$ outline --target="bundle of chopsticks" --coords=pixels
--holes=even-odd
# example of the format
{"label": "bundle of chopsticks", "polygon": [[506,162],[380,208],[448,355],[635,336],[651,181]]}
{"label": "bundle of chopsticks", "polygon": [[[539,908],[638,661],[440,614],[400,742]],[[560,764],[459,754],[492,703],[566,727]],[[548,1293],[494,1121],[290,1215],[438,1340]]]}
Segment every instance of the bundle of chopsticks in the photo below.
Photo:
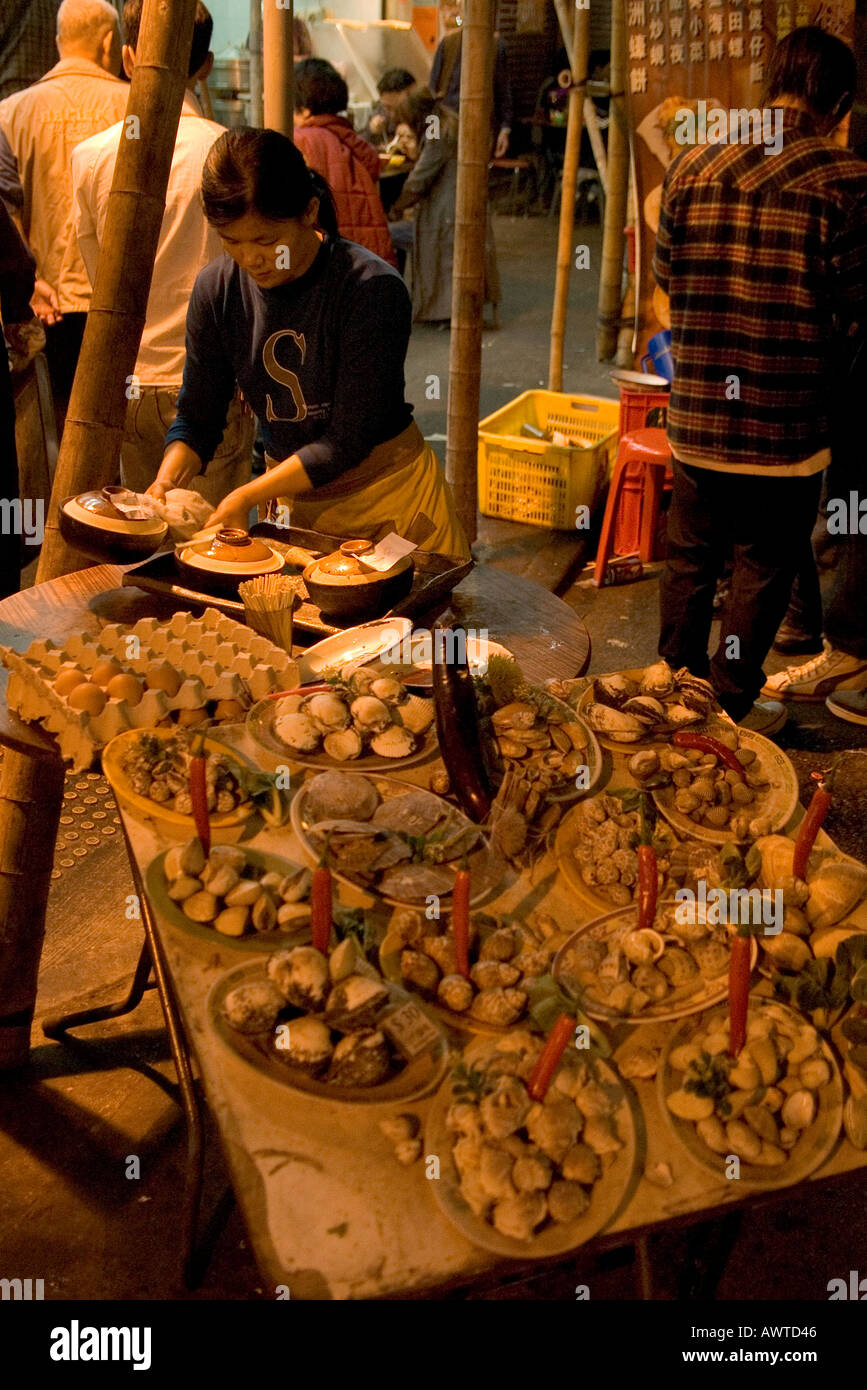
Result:
{"label": "bundle of chopsticks", "polygon": [[247,624],[285,650],[292,651],[292,613],[299,594],[300,579],[278,574],[268,574],[245,581],[239,585],[239,594],[244,604]]}

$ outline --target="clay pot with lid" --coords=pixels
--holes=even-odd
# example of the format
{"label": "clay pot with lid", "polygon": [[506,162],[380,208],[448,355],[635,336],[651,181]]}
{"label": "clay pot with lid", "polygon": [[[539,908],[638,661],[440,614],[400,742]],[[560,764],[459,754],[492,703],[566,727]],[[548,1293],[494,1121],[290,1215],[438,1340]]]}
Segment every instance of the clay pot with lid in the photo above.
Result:
{"label": "clay pot with lid", "polygon": [[305,568],[303,575],[310,599],[330,621],[348,626],[384,615],[392,606],[409,593],[413,583],[414,569],[411,556],[404,556],[389,570],[382,572],[365,565],[364,558],[376,548],[370,540],[356,539],[343,542],[338,550]]}
{"label": "clay pot with lid", "polygon": [[64,540],[83,555],[100,562],[126,563],[147,558],[160,548],[168,534],[168,525],[160,516],[140,504],[136,494],[121,486],[113,485],[67,498],[60,506],[59,527]]}
{"label": "clay pot with lid", "polygon": [[236,595],[239,582],[269,573],[278,573],[283,570],[285,563],[283,555],[266,542],[239,529],[225,528],[208,537],[184,543],[176,547],[175,556],[177,568],[185,579],[198,589]]}

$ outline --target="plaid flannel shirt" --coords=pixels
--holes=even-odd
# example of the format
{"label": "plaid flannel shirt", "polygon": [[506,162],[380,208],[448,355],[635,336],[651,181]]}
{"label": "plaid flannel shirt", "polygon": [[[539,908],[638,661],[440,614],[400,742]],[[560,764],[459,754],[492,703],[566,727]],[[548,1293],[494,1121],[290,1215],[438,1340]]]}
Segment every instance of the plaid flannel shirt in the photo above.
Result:
{"label": "plaid flannel shirt", "polygon": [[690,148],[670,166],[665,179],[653,267],[658,284],[670,297],[672,348],[675,366],[668,421],[669,439],[675,456],[727,471],[789,473],[819,471],[828,461],[832,381],[839,376],[847,327],[855,322],[867,327],[867,163],[814,132],[808,115],[783,107],[783,141],[777,154],[758,144],[711,144]]}

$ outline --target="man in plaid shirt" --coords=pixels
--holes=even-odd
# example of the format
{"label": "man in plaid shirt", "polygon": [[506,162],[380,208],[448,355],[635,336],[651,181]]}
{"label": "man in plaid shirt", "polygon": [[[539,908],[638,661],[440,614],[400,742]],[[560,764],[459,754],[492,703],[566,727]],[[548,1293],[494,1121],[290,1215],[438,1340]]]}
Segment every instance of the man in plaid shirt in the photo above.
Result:
{"label": "man in plaid shirt", "polygon": [[[666,174],[654,262],[656,280],[670,297],[674,378],[668,419],[674,479],[668,522],[668,560],[662,585],[660,653],[672,664],[711,678],[721,704],[736,721],[769,734],[783,726],[786,711],[777,701],[754,703],[764,684],[762,665],[787,607],[795,574],[816,518],[823,471],[829,462],[834,380],[840,377],[848,334],[867,322],[867,164],[828,138],[852,106],[856,77],[854,57],[845,44],[814,26],[793,31],[775,49],[765,96],[775,130],[782,111],[782,141],[750,143],[751,129],[729,130],[727,142],[693,147],[676,160]],[[735,552],[731,591],[721,616],[720,644],[710,662],[707,655],[716,582],[729,547]]]}

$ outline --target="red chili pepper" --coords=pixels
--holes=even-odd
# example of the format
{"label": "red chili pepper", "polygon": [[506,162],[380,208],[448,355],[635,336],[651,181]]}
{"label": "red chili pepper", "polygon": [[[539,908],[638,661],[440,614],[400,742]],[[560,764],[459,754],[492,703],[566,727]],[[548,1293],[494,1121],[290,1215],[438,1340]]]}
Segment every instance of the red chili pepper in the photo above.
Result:
{"label": "red chili pepper", "polygon": [[743,777],[744,767],[737,758],[735,753],[713,737],[683,730],[676,732],[673,736],[672,742],[676,747],[698,749],[705,753],[714,754],[727,768],[738,773]]}
{"label": "red chili pepper", "polygon": [[532,1100],[540,1102],[544,1099],[565,1049],[575,1034],[575,1017],[562,1013],[555,1023],[531,1075],[527,1089]]}
{"label": "red chili pepper", "polygon": [[471,875],[465,858],[464,865],[456,873],[452,897],[452,926],[457,962],[457,970],[465,979],[470,979],[469,954],[470,904],[471,888]]}
{"label": "red chili pepper", "polygon": [[207,799],[206,767],[207,755],[203,739],[199,738],[191,750],[189,781],[193,817],[198,837],[206,857],[210,851],[210,818]]}
{"label": "red chili pepper", "polygon": [[658,888],[658,873],[656,852],[651,844],[639,844],[637,848],[638,868],[638,929],[651,928],[654,922]]}
{"label": "red chili pepper", "polygon": [[311,922],[313,947],[325,955],[329,952],[332,924],[332,879],[331,872],[324,861],[327,850],[327,843],[323,855],[323,860],[313,873],[311,892]]}
{"label": "red chili pepper", "polygon": [[806,879],[808,860],[818,832],[825,818],[832,800],[830,789],[830,774],[823,778],[820,773],[811,774],[817,783],[808,808],[800,825],[796,841],[793,859],[793,876],[802,880]]}
{"label": "red chili pepper", "polygon": [[751,970],[751,935],[737,935],[732,940],[731,945],[729,979],[729,1007],[730,1033],[729,1052],[732,1057],[737,1058],[746,1041],[746,1032],[750,974]]}

